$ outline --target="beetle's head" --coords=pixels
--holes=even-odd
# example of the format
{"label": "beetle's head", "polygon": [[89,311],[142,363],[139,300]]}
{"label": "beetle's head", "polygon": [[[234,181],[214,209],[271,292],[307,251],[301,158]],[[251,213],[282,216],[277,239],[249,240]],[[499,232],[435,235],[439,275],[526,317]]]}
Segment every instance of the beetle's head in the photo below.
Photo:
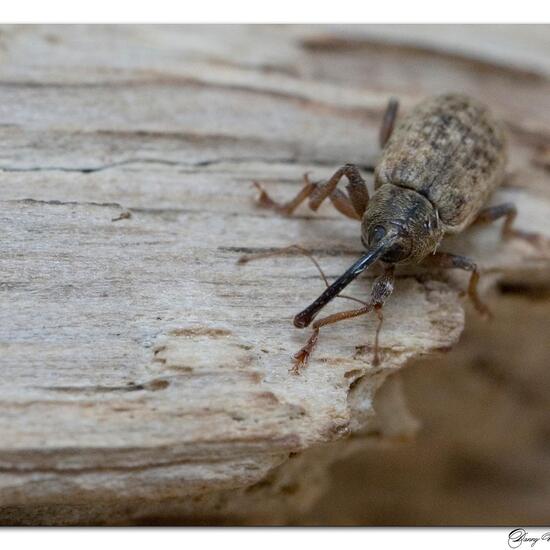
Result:
{"label": "beetle's head", "polygon": [[362,243],[369,250],[389,234],[396,235],[389,246],[380,258],[385,263],[418,262],[435,249],[441,240],[443,233],[437,212],[426,198],[412,190],[392,185],[384,185],[375,193],[370,201],[362,221]]}
{"label": "beetle's head", "polygon": [[313,302],[306,308],[295,316],[294,323],[296,327],[303,328],[309,325],[320,310],[344,289],[350,283],[376,261],[381,260],[387,263],[396,263],[410,261],[419,261],[435,248],[441,239],[442,234],[437,213],[428,200],[414,191],[391,185],[385,185],[378,189],[370,201],[362,222],[362,240],[367,250],[346,272],[339,277]]}

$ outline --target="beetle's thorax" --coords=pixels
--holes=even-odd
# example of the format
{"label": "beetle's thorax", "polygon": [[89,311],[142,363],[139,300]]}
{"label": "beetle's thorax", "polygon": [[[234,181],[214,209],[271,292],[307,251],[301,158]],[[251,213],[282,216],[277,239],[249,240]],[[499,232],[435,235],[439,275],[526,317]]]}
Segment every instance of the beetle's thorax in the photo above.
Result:
{"label": "beetle's thorax", "polygon": [[362,240],[365,246],[369,246],[389,232],[397,233],[398,238],[394,246],[380,259],[385,262],[390,263],[419,262],[429,254],[435,251],[443,236],[443,229],[437,211],[428,199],[416,191],[406,188],[391,184],[385,184],[380,187],[371,198],[362,220]]}

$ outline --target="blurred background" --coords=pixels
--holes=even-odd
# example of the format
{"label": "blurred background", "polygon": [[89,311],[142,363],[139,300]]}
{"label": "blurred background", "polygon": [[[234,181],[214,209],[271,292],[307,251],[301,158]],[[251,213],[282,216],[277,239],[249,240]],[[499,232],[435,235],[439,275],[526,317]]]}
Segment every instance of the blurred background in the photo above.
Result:
{"label": "blurred background", "polygon": [[467,317],[465,331],[459,344],[445,356],[414,362],[400,374],[410,410],[421,423],[415,439],[408,441],[374,440],[344,460],[336,462],[331,468],[330,488],[304,519],[305,523],[351,525],[517,525],[547,524],[550,511],[550,294],[547,289],[532,290],[503,288],[500,295],[491,302],[495,315],[491,323],[482,322],[472,310]]}

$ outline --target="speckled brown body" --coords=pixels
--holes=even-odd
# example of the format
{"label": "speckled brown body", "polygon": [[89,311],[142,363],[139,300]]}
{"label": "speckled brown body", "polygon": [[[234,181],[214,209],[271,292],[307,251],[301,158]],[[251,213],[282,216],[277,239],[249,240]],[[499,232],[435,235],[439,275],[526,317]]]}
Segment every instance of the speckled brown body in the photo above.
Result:
{"label": "speckled brown body", "polygon": [[[425,210],[427,222],[421,227],[409,227],[416,240],[425,240],[425,246],[420,247],[410,256],[409,261],[419,261],[437,246],[444,234],[460,232],[472,222],[493,191],[502,181],[506,160],[506,141],[502,127],[490,114],[485,106],[466,96],[451,94],[428,99],[411,111],[396,127],[384,148],[375,172],[375,193],[363,217],[363,233],[366,240],[370,228],[376,223],[380,223],[380,216],[387,218],[389,208],[395,218],[420,218],[417,214],[419,209]],[[432,220],[429,214],[430,205],[436,213]],[[422,197],[415,200],[407,190]],[[399,211],[404,209],[410,210],[409,214]]]}

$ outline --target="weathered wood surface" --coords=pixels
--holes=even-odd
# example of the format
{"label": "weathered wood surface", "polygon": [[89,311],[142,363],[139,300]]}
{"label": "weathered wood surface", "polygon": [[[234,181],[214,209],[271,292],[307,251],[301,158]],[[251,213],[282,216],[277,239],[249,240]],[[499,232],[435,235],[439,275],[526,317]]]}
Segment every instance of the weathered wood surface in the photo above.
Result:
{"label": "weathered wood surface", "polygon": [[[340,274],[361,250],[357,225],[326,207],[287,219],[254,207],[251,180],[262,179],[276,196],[291,197],[305,171],[320,179],[348,160],[368,167],[376,163],[378,125],[389,94],[400,97],[404,110],[426,95],[452,90],[468,92],[487,102],[504,118],[510,135],[511,161],[506,184],[493,201],[514,200],[520,209],[519,227],[550,236],[549,152],[550,148],[550,68],[543,63],[521,63],[534,57],[529,52],[506,60],[493,55],[494,48],[456,51],[440,36],[420,47],[395,43],[366,27],[345,28],[300,27],[3,27],[0,32],[0,202],[2,231],[0,337],[0,503],[3,522],[94,521],[94,505],[109,506],[180,499],[188,513],[209,507],[197,499],[256,484],[290,455],[351,433],[381,428],[372,408],[372,397],[387,376],[414,356],[451,347],[463,328],[462,277],[403,272],[386,310],[382,337],[383,363],[374,368],[371,353],[357,354],[356,346],[372,342],[376,321],[367,318],[338,325],[322,334],[317,355],[299,378],[289,373],[290,358],[308,335],[291,327],[292,316],[324,288],[313,266],[303,257],[271,259],[240,266],[235,263],[241,253],[298,243],[314,251],[330,277]],[[500,243],[497,224],[452,239],[444,249],[469,254],[481,263],[486,288],[501,278],[533,284],[549,276],[550,255],[519,242]],[[59,511],[59,504],[88,506],[89,515]],[[353,285],[355,296],[366,295],[371,278],[365,277]]]}

